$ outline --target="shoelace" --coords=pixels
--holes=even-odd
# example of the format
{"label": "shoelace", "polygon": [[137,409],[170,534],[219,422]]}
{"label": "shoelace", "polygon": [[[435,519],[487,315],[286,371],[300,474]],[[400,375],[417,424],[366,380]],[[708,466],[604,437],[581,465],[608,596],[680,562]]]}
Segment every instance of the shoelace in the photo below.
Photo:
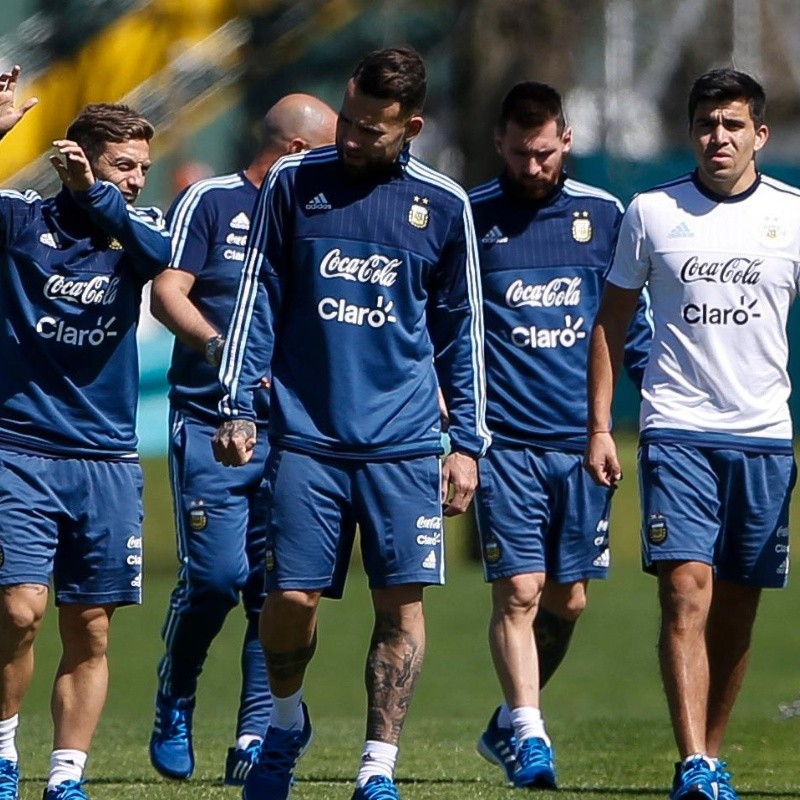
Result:
{"label": "shoelace", "polygon": [[56,786],[52,800],[86,800],[86,795],[81,788],[86,781],[81,780],[79,781],[66,781]]}
{"label": "shoelace", "polygon": [[691,782],[696,780],[709,781],[713,780],[713,772],[709,766],[703,758],[697,757],[686,766],[681,772],[681,778],[683,782]]}
{"label": "shoelace", "polygon": [[398,800],[398,794],[395,786],[392,781],[384,776],[372,777],[362,788],[362,794],[365,800]]}
{"label": "shoelace", "polygon": [[549,751],[544,741],[537,738],[531,738],[523,741],[517,754],[516,758],[523,768],[532,765],[542,765],[549,766],[551,761]]}
{"label": "shoelace", "polygon": [[160,737],[166,739],[189,739],[189,729],[187,713],[184,709],[176,708],[170,708],[167,723]]}
{"label": "shoelace", "polygon": [[18,771],[17,766],[14,762],[7,760],[3,760],[0,764],[0,777],[10,779],[8,782],[4,782],[5,785],[0,785],[0,800],[16,800],[17,796]]}
{"label": "shoelace", "polygon": [[300,753],[301,747],[300,738],[302,734],[298,731],[284,731],[278,728],[271,728],[261,746],[260,756],[255,768],[268,772],[285,772],[293,770]]}

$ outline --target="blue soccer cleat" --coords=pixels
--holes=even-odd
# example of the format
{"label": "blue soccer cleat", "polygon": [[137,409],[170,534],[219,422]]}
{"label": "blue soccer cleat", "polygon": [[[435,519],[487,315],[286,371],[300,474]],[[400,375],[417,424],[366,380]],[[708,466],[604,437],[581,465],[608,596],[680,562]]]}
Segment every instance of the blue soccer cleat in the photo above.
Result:
{"label": "blue soccer cleat", "polygon": [[7,759],[0,759],[0,800],[17,800],[19,796],[19,771],[17,763]]}
{"label": "blue soccer cleat", "polygon": [[247,775],[252,767],[257,761],[261,748],[261,740],[256,740],[245,748],[237,748],[233,747],[228,749],[226,760],[224,778],[224,784],[228,786],[243,786]]}
{"label": "blue soccer cleat", "polygon": [[302,703],[304,722],[302,730],[286,730],[269,726],[265,735],[258,758],[248,773],[244,783],[242,795],[243,800],[285,800],[289,797],[296,763],[309,745],[312,737],[312,728],[306,704]]}
{"label": "blue soccer cleat", "polygon": [[42,800],[89,800],[88,796],[82,788],[84,781],[67,780],[61,783],[52,788],[45,788]]}
{"label": "blue soccer cleat", "polygon": [[486,729],[480,737],[476,747],[479,754],[489,762],[503,769],[506,779],[509,783],[513,783],[513,778],[516,761],[515,753],[516,743],[513,728],[502,728],[497,723],[500,711],[499,706],[493,714]]}
{"label": "blue soccer cleat", "polygon": [[696,755],[690,759],[676,763],[672,789],[670,793],[670,800],[718,800],[718,778],[714,762],[701,755]]}
{"label": "blue soccer cleat", "polygon": [[168,698],[158,693],[156,700],[156,712],[154,726],[149,746],[151,764],[160,774],[171,779],[182,780],[189,778],[194,770],[195,762],[192,744],[192,716],[195,703],[194,699]]}
{"label": "blue soccer cleat", "polygon": [[513,784],[515,788],[557,789],[553,757],[553,749],[544,739],[537,737],[532,737],[523,740],[518,747],[516,755],[516,765],[513,775]]}
{"label": "blue soccer cleat", "polygon": [[382,775],[374,775],[361,787],[357,787],[352,796],[351,800],[400,800],[400,796],[397,788],[394,782],[390,779]]}
{"label": "blue soccer cleat", "polygon": [[726,762],[715,759],[715,763],[718,789],[717,800],[739,800],[739,797],[732,785],[731,781],[732,775],[727,769]]}

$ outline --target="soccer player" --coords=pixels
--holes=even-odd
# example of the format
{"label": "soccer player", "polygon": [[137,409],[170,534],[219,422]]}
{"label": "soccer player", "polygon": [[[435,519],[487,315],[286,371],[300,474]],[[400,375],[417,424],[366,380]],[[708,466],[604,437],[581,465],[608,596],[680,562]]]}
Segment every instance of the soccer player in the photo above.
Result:
{"label": "soccer player", "polygon": [[151,763],[163,776],[188,779],[194,768],[191,728],[197,682],[210,646],[229,612],[242,598],[247,619],[241,659],[243,679],[234,746],[228,750],[224,774],[226,785],[241,785],[258,752],[268,721],[270,698],[263,653],[258,636],[258,618],[263,599],[266,510],[262,482],[266,456],[267,388],[254,386],[254,410],[259,442],[255,457],[241,470],[228,470],[213,459],[211,440],[218,424],[217,405],[221,397],[217,377],[224,331],[233,312],[255,198],[268,170],[279,157],[333,142],[337,114],[326,104],[310,95],[294,94],[280,99],[264,117],[259,151],[247,169],[233,174],[199,181],[181,194],[166,215],[173,240],[172,267],[159,275],[153,286],[152,311],[177,336],[169,375],[171,410],[170,459],[180,570],[163,630],[166,651],[159,665],[155,723],[150,745]]}
{"label": "soccer player", "polygon": [[[503,99],[494,142],[504,166],[501,176],[469,192],[479,245],[486,334],[487,418],[494,444],[481,462],[476,507],[486,579],[492,583],[492,612],[489,634],[492,657],[505,700],[478,741],[479,754],[503,768],[507,779],[517,787],[556,788],[552,748],[540,712],[539,693],[565,655],[575,622],[585,606],[588,579],[606,577],[609,564],[609,489],[595,486],[580,466],[586,443],[586,370],[588,338],[622,218],[622,205],[613,195],[566,177],[563,163],[573,141],[558,91],[545,84],[525,81],[514,86]],[[625,363],[634,381],[640,384],[651,333],[642,305],[630,333]]]}
{"label": "soccer player", "polygon": [[[262,369],[261,343],[272,348],[270,439],[267,473],[270,494],[266,560],[268,593],[261,615],[261,633],[274,703],[261,755],[244,783],[245,800],[282,800],[288,796],[295,764],[311,738],[311,725],[303,697],[303,677],[315,650],[317,609],[322,594],[341,597],[356,524],[360,529],[362,551],[376,619],[365,670],[368,703],[366,739],[353,797],[357,800],[390,800],[398,797],[393,775],[401,730],[421,667],[425,643],[423,587],[443,583],[442,492],[453,491],[444,514],[457,514],[467,509],[477,481],[476,460],[490,443],[485,427],[481,298],[472,219],[466,194],[452,181],[411,157],[408,144],[422,129],[426,79],[423,62],[414,49],[402,47],[372,52],[358,64],[347,85],[337,124],[336,146],[284,159],[275,166],[259,196],[236,309],[223,354],[221,376],[228,393],[220,407],[228,418],[218,432],[217,453],[224,464],[240,464],[257,451],[251,387]],[[449,410],[452,451],[442,466],[437,385],[441,388]],[[275,342],[257,342],[254,327],[261,312],[269,313]],[[268,306],[258,304],[258,291],[266,290]]]}
{"label": "soccer player", "polygon": [[789,408],[787,313],[800,285],[800,191],[757,172],[755,157],[768,140],[764,90],[750,75],[731,69],[717,69],[700,76],[692,86],[688,101],[689,134],[697,165],[693,173],[636,196],[626,213],[590,345],[590,421],[586,466],[599,485],[612,486],[622,472],[608,419],[625,328],[642,286],[649,284],[655,327],[652,352],[643,381],[639,462],[643,510],[643,553],[646,570],[656,573],[661,607],[660,666],[679,756],[671,796],[673,800],[737,797],[720,756],[725,730],[745,673],[751,633],[762,587],[784,587],[788,570],[788,505],[795,478]]}
{"label": "soccer player", "polygon": [[[69,127],[50,160],[64,186],[55,197],[43,199],[34,192],[0,191],[0,360],[3,364],[0,406],[0,599],[0,799],[18,798],[18,758],[15,742],[20,708],[33,673],[33,644],[46,608],[52,576],[63,651],[52,694],[54,741],[45,800],[85,800],[82,773],[106,696],[108,679],[106,655],[110,620],[117,606],[141,602],[141,471],[136,451],[135,419],[139,377],[136,335],[142,287],[169,262],[170,240],[156,209],[134,210],[133,205],[145,184],[153,126],[125,105],[97,104],[85,107]],[[20,69],[0,73],[0,138],[14,128],[33,101],[15,109],[14,96]]]}

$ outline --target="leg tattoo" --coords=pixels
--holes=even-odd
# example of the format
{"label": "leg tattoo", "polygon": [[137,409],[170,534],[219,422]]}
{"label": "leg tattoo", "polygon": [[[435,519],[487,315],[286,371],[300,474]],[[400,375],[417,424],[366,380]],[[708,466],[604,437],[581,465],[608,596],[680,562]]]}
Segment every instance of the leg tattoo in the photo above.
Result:
{"label": "leg tattoo", "polygon": [[316,650],[317,642],[317,634],[315,629],[312,640],[308,646],[287,652],[278,652],[271,650],[265,650],[265,656],[270,680],[275,682],[291,680],[303,675]]}
{"label": "leg tattoo", "polygon": [[365,679],[368,696],[367,740],[375,740],[397,745],[405,718],[423,662],[424,644],[402,629],[396,617],[377,611],[365,672]]}

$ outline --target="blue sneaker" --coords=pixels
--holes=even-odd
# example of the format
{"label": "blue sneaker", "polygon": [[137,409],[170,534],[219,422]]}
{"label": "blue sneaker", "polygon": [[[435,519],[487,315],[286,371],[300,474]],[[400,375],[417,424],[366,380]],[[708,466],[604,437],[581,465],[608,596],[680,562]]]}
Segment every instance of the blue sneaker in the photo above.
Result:
{"label": "blue sneaker", "polygon": [[356,788],[352,796],[351,800],[400,800],[400,796],[397,788],[394,782],[390,779],[382,775],[375,775],[368,780],[363,787]]}
{"label": "blue sneaker", "polygon": [[309,745],[312,737],[312,728],[306,704],[301,704],[305,722],[301,731],[281,729],[269,726],[261,746],[261,750],[256,762],[249,771],[245,780],[242,795],[243,800],[288,800],[296,764]]}
{"label": "blue sneaker", "polygon": [[739,797],[731,783],[732,774],[728,771],[726,762],[715,759],[716,775],[717,773],[718,795],[717,793],[718,800],[739,800]]}
{"label": "blue sneaker", "polygon": [[696,755],[690,759],[676,763],[672,789],[670,793],[670,800],[718,800],[718,778],[714,762],[700,755]]}
{"label": "blue sneaker", "polygon": [[189,778],[194,770],[195,762],[191,736],[192,718],[195,703],[194,699],[168,698],[158,693],[156,700],[156,710],[154,726],[149,745],[150,762],[161,775],[172,779],[183,780]]}
{"label": "blue sneaker", "polygon": [[0,800],[17,800],[19,795],[19,771],[17,763],[6,759],[0,759]]}
{"label": "blue sneaker", "polygon": [[246,777],[252,767],[257,761],[261,748],[261,740],[256,740],[245,748],[237,748],[233,747],[228,749],[226,760],[224,778],[224,784],[228,786],[243,786]]}
{"label": "blue sneaker", "polygon": [[516,743],[513,728],[502,728],[497,723],[500,711],[499,706],[493,714],[486,729],[478,740],[476,747],[478,753],[485,759],[503,770],[508,783],[513,783],[513,778],[516,761],[515,753]]}
{"label": "blue sneaker", "polygon": [[557,789],[553,757],[553,750],[543,738],[533,737],[523,740],[519,745],[516,755],[516,765],[513,775],[513,784],[515,788]]}
{"label": "blue sneaker", "polygon": [[84,781],[69,780],[59,784],[53,788],[45,788],[42,800],[89,800],[88,796],[82,788]]}

